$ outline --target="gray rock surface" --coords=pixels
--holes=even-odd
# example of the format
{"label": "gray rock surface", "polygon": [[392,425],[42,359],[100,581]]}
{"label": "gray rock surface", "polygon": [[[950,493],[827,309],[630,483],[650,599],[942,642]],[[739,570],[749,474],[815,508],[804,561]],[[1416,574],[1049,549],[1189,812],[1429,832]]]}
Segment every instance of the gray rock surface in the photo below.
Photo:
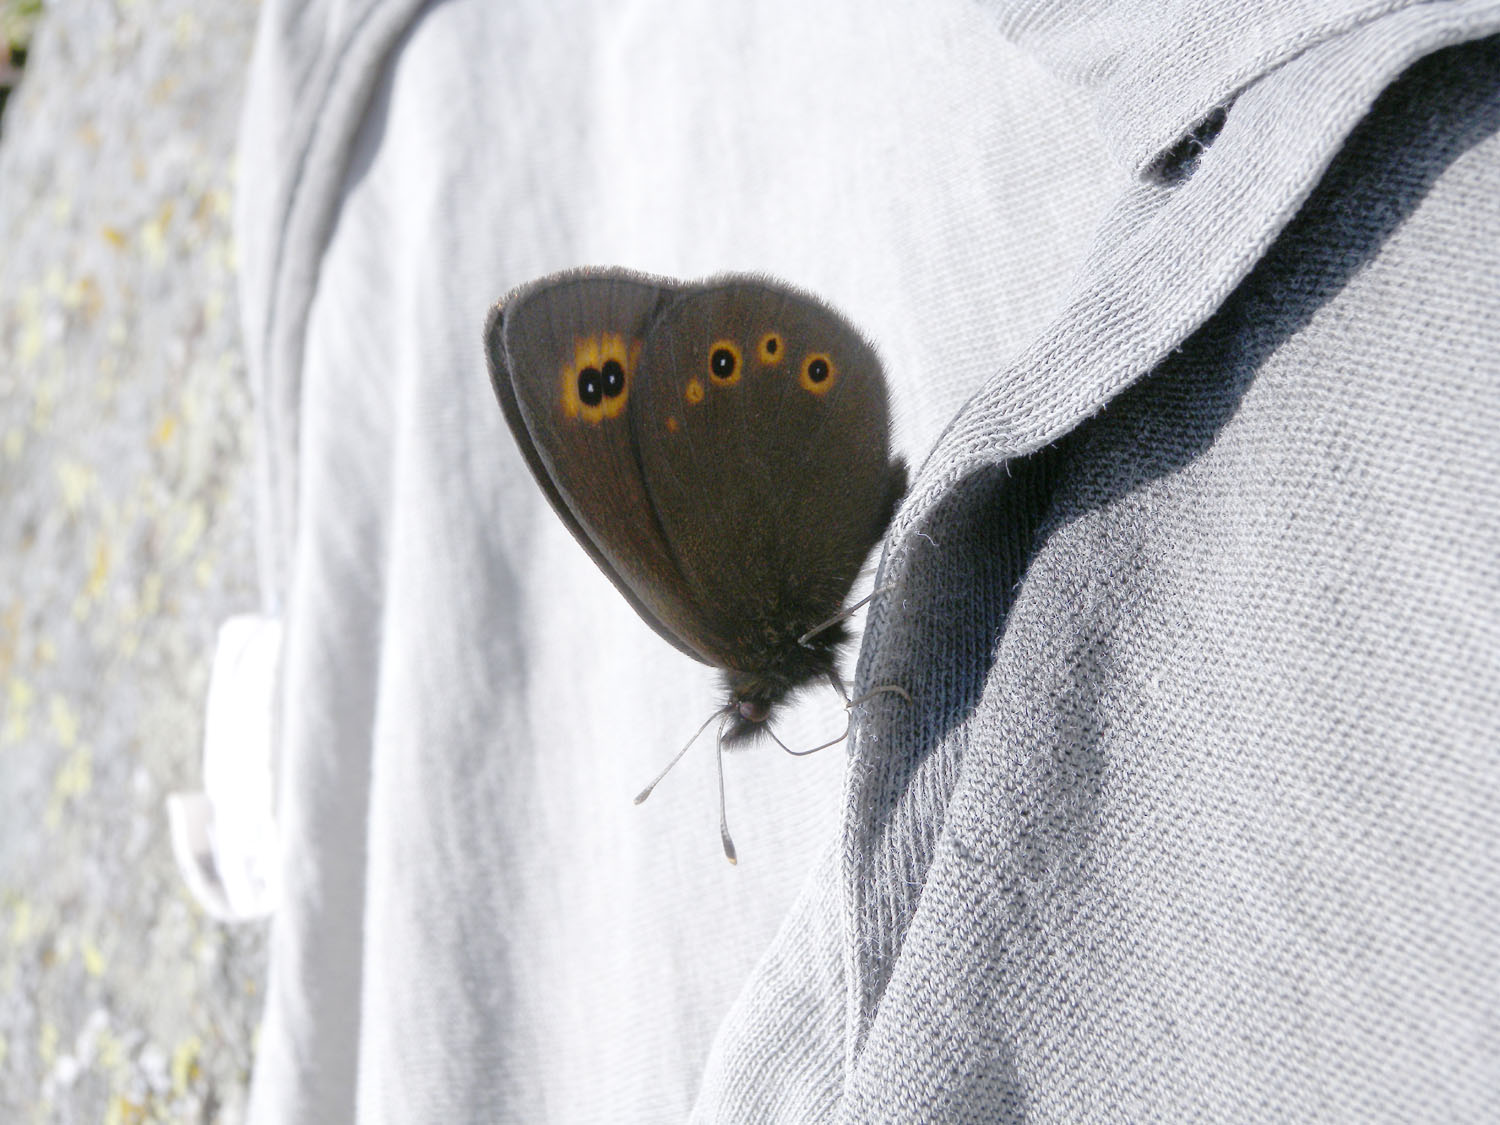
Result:
{"label": "gray rock surface", "polygon": [[250,407],[238,340],[230,218],[233,140],[257,7],[241,0],[82,0],[48,8],[19,87],[0,123],[0,622],[0,1122],[236,1121],[242,1116],[264,975],[264,927],[223,928],[202,913],[187,894],[172,861],[162,800],[170,789],[198,788],[202,709],[216,627],[225,615],[255,608],[249,469]]}

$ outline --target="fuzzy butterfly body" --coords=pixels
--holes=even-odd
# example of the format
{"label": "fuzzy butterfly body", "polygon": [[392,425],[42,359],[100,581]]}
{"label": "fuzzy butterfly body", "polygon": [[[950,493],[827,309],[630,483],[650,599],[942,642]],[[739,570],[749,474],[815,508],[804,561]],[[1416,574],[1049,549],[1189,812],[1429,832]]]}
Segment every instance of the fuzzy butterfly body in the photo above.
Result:
{"label": "fuzzy butterfly body", "polygon": [[906,465],[891,453],[887,384],[874,350],[847,321],[819,300],[779,283],[752,276],[726,276],[689,284],[612,268],[558,273],[517,289],[492,309],[484,332],[490,376],[506,420],[538,483],[565,525],[646,622],[681,651],[721,670],[729,696],[729,742],[755,732],[790,691],[834,673],[838,647],[847,635],[841,622],[799,640],[837,615],[871,547],[881,538],[906,485]]}

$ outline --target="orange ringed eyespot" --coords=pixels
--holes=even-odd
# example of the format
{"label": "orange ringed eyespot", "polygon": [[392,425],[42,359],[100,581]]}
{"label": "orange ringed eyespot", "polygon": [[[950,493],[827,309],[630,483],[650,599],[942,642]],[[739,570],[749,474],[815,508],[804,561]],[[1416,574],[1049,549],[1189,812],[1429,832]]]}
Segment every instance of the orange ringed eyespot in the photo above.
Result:
{"label": "orange ringed eyespot", "polygon": [[805,357],[800,371],[799,382],[804,389],[819,395],[826,393],[836,381],[836,369],[830,357],[822,353],[814,353]]}
{"label": "orange ringed eyespot", "polygon": [[758,356],[762,365],[773,366],[780,363],[784,352],[784,344],[780,335],[775,332],[769,332],[762,337],[758,346]]}
{"label": "orange ringed eyespot", "polygon": [[628,341],[619,333],[603,333],[574,339],[572,363],[563,363],[561,373],[561,405],[564,416],[594,424],[617,417],[624,409],[628,395],[630,377],[640,350],[640,341]]}
{"label": "orange ringed eyespot", "polygon": [[714,381],[721,385],[729,385],[737,381],[740,374],[742,363],[739,347],[731,341],[722,339],[714,342],[709,349],[708,367]]}

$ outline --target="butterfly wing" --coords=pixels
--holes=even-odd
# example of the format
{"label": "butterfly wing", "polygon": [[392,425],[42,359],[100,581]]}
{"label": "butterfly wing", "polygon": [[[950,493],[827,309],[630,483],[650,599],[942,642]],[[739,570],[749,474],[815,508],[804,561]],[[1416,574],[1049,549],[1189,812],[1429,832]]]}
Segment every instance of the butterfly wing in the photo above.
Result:
{"label": "butterfly wing", "polygon": [[649,500],[670,547],[687,596],[708,629],[726,641],[726,665],[759,673],[801,635],[838,612],[872,545],[881,537],[906,483],[905,464],[891,456],[889,412],[883,371],[872,349],[842,317],[812,297],[753,278],[730,277],[683,289],[662,308],[645,341],[631,416]]}
{"label": "butterfly wing", "polygon": [[557,274],[514,291],[490,312],[485,335],[491,380],[507,422],[537,482],[574,536],[646,622],[678,649],[708,664],[722,664],[723,641],[702,625],[644,485],[629,416],[641,408],[640,356],[651,323],[679,289],[677,282],[617,270]]}

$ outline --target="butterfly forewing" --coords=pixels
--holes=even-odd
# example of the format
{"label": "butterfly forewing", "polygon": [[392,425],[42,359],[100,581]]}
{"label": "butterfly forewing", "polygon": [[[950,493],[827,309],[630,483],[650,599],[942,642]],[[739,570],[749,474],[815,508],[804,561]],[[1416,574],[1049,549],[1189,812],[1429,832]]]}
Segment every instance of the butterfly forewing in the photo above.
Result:
{"label": "butterfly forewing", "polygon": [[675,282],[616,271],[593,274],[583,271],[550,277],[513,293],[492,312],[486,340],[492,380],[506,418],[536,478],[564,523],[650,626],[684,652],[708,663],[721,664],[724,642],[701,624],[644,484],[630,417],[643,405],[641,359],[647,335],[662,305],[675,293]]}

